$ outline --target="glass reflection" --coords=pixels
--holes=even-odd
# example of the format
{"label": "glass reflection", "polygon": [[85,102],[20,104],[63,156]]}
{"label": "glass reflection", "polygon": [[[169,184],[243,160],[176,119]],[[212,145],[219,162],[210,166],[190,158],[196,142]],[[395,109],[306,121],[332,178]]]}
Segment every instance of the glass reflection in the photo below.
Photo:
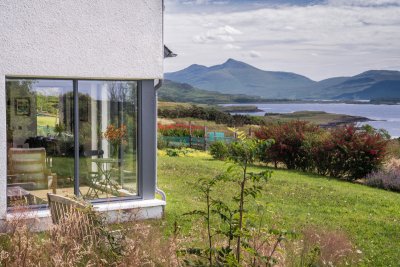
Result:
{"label": "glass reflection", "polygon": [[137,195],[136,152],[136,82],[98,81],[79,81],[78,85],[79,91],[79,113],[80,117],[79,128],[79,140],[82,147],[82,152],[80,155],[80,191],[84,198],[91,199],[132,196]]}
{"label": "glass reflection", "polygon": [[7,176],[7,206],[45,204],[47,200],[47,192],[73,194],[74,146],[73,123],[73,90],[72,81],[60,80],[20,80],[6,79],[7,115],[7,139],[8,163]]}
{"label": "glass reflection", "polygon": [[[73,80],[47,80],[7,79],[6,84],[7,152],[7,203],[9,207],[24,205],[37,205],[46,204],[48,192],[70,196],[74,195],[74,157],[75,153],[74,140],[74,129],[76,124],[74,120],[74,107]],[[78,81],[79,136],[79,160],[80,180],[79,191],[85,199],[93,199],[132,196],[137,196],[136,140],[137,86],[136,82],[100,81]]]}

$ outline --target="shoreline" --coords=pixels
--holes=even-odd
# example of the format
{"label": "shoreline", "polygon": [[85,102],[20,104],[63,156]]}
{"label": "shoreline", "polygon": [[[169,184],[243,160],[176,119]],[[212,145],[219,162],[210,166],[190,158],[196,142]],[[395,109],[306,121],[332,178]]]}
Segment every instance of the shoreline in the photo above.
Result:
{"label": "shoreline", "polygon": [[286,99],[278,100],[268,100],[268,99],[263,101],[257,102],[245,102],[241,103],[235,102],[229,103],[225,103],[217,104],[222,107],[241,106],[248,105],[273,104],[343,104],[372,105],[400,105],[400,102],[396,100],[397,101],[377,100],[358,100],[360,101],[354,100],[290,100]]}
{"label": "shoreline", "polygon": [[280,120],[291,120],[295,119],[309,121],[316,124],[320,125],[322,127],[335,127],[340,125],[365,122],[372,121],[377,121],[366,117],[343,114],[330,113],[322,111],[298,111],[291,113],[275,113],[272,115],[268,113],[265,114],[264,117]]}

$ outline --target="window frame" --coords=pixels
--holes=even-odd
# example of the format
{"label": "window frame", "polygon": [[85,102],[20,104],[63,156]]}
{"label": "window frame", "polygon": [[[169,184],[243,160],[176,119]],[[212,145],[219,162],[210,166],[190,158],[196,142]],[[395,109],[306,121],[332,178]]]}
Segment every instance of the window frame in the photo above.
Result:
{"label": "window frame", "polygon": [[[137,115],[136,124],[136,168],[137,172],[136,177],[137,182],[136,195],[134,196],[104,198],[85,200],[92,204],[101,204],[115,202],[138,200],[143,200],[143,178],[140,161],[142,161],[141,156],[141,149],[142,137],[140,129],[142,126],[142,120],[143,108],[141,96],[142,94],[142,80],[136,79],[117,79],[95,78],[90,79],[88,78],[48,77],[22,76],[5,76],[5,89],[7,93],[6,82],[9,80],[58,80],[71,81],[73,90],[74,120],[74,195],[76,196],[80,196],[79,188],[80,184],[79,173],[79,148],[79,123],[75,123],[75,122],[79,120],[79,87],[78,85],[79,81],[96,81],[119,82],[136,82]],[[40,204],[38,205],[27,205],[26,207],[30,210],[43,210],[48,209],[48,204]],[[7,207],[7,211],[11,212],[17,209],[17,207]],[[6,124],[9,122],[6,118]],[[8,150],[7,153],[7,158],[8,156]]]}

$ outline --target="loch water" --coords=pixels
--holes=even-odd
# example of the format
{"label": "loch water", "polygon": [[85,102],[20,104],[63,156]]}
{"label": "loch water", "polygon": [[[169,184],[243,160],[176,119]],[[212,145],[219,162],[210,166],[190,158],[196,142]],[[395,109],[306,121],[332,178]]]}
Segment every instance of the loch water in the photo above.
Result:
{"label": "loch water", "polygon": [[332,103],[273,103],[263,104],[258,103],[254,104],[228,104],[223,106],[237,106],[244,105],[242,106],[255,105],[263,112],[250,113],[253,115],[262,116],[266,113],[290,113],[298,111],[323,111],[329,113],[342,114],[365,117],[373,120],[364,123],[360,123],[360,125],[367,123],[378,129],[382,128],[387,130],[392,137],[400,137],[400,105],[390,105],[360,104]]}

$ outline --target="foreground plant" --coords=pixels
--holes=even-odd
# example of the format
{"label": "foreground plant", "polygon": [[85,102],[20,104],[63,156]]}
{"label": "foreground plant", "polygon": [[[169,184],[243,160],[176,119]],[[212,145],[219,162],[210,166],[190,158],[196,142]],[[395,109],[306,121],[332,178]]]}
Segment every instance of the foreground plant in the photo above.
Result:
{"label": "foreground plant", "polygon": [[[285,232],[265,230],[262,223],[256,223],[263,219],[259,213],[253,214],[246,208],[249,201],[253,201],[262,193],[268,180],[273,172],[269,170],[258,172],[252,172],[248,169],[257,159],[260,148],[264,149],[272,144],[271,140],[262,141],[247,138],[243,132],[236,132],[238,139],[227,147],[227,159],[234,164],[228,168],[226,172],[211,179],[200,179],[196,186],[205,204],[205,210],[198,209],[191,211],[186,215],[197,215],[203,218],[207,234],[207,249],[200,249],[190,248],[185,250],[185,254],[194,254],[199,257],[194,261],[186,260],[189,265],[201,265],[201,259],[206,258],[209,266],[241,266],[245,260],[248,265],[256,266],[261,263],[271,267],[274,263],[274,256],[280,243],[284,240]],[[217,187],[233,188],[233,195],[231,199],[219,199]],[[245,250],[246,257],[242,256]]]}
{"label": "foreground plant", "polygon": [[291,242],[286,245],[286,266],[355,266],[361,259],[362,251],[355,247],[345,232],[338,230],[331,230],[320,228],[316,226],[312,227],[308,226],[302,232],[302,239],[295,242]]}
{"label": "foreground plant", "polygon": [[[49,232],[37,233],[33,232],[28,226],[27,220],[22,216],[6,222],[0,229],[0,266],[17,266],[21,267],[36,266],[161,266],[181,266],[176,256],[178,239],[164,237],[161,228],[137,221],[116,225],[106,225],[102,217],[89,208],[83,213],[75,213],[72,217],[68,214],[63,218],[61,224],[55,225]],[[82,233],[81,226],[88,223],[87,216],[91,217],[91,226]],[[134,221],[136,214],[132,213]]]}

